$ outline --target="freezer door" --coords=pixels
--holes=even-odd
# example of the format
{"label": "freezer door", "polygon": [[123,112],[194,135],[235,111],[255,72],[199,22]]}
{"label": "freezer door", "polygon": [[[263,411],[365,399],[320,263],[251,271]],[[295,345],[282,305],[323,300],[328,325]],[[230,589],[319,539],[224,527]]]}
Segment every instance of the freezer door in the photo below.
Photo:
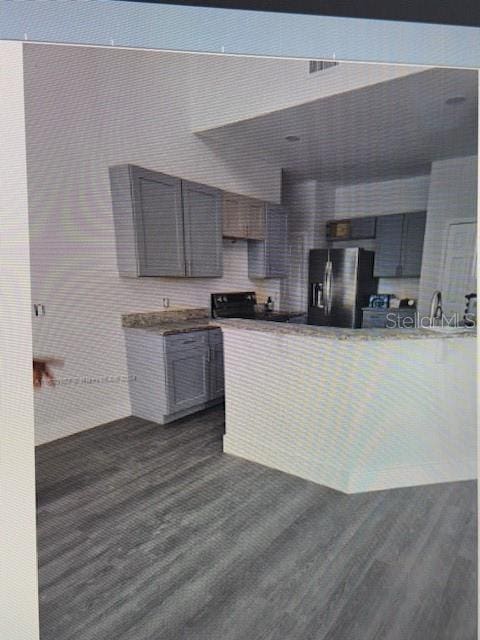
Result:
{"label": "freezer door", "polygon": [[328,324],[326,304],[326,292],[325,288],[326,280],[326,269],[328,261],[328,251],[322,249],[310,250],[309,259],[308,307],[308,324],[324,326]]}
{"label": "freezer door", "polygon": [[329,281],[327,295],[329,299],[329,305],[328,324],[331,326],[352,328],[356,328],[357,312],[358,268],[359,258],[359,248],[347,248],[343,249],[330,249],[331,275],[327,278]]}

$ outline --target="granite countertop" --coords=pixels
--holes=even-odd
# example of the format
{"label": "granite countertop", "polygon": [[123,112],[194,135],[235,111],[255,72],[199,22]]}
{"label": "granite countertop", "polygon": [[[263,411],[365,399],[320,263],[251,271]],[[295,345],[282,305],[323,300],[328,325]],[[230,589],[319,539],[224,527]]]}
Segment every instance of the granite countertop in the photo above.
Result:
{"label": "granite countertop", "polygon": [[136,329],[163,336],[189,332],[215,329],[219,328],[219,324],[211,320],[208,308],[184,308],[172,309],[174,308],[160,311],[134,312],[122,315],[122,324],[123,328]]}
{"label": "granite countertop", "polygon": [[170,321],[146,327],[142,326],[138,327],[125,327],[136,330],[141,330],[156,335],[164,336],[182,333],[188,333],[196,331],[200,331],[216,329],[220,328],[220,325],[206,318],[205,320],[192,320],[178,321],[176,322]]}
{"label": "granite countertop", "polygon": [[[227,329],[231,328],[283,335],[289,335],[328,339],[361,341],[374,340],[450,339],[476,337],[476,330],[465,330],[461,332],[442,333],[438,331],[418,328],[406,329],[352,329],[332,327],[322,327],[304,324],[292,324],[270,320],[248,319],[211,319],[207,308],[174,308],[160,311],[135,312],[122,315],[122,324],[123,328],[138,329],[161,336],[223,328]],[[293,312],[271,312],[271,317],[289,315],[293,317],[300,314]]]}
{"label": "granite countertop", "polygon": [[221,328],[246,330],[283,335],[302,336],[316,338],[359,341],[378,340],[404,340],[427,339],[443,339],[476,337],[476,331],[466,330],[460,333],[442,333],[438,331],[419,328],[415,329],[378,329],[374,328],[354,329],[331,327],[324,327],[302,324],[279,323],[268,321],[233,319],[224,319],[215,321]]}
{"label": "granite countertop", "polygon": [[267,317],[273,319],[272,322],[276,318],[288,318],[288,319],[302,316],[306,316],[306,312],[300,311],[287,311],[277,310],[269,311],[259,308],[256,312],[257,320],[262,320],[263,317]]}
{"label": "granite countertop", "polygon": [[[122,315],[122,328],[139,329],[162,336],[195,331],[218,329],[220,325],[216,319],[211,319],[209,309],[205,308],[171,308],[163,310],[156,310],[140,312],[133,312]],[[303,312],[281,311],[264,312],[264,314],[269,317],[269,321],[261,321],[263,325],[273,323],[275,318],[293,318],[303,314]],[[259,322],[259,320],[252,320],[252,322]]]}

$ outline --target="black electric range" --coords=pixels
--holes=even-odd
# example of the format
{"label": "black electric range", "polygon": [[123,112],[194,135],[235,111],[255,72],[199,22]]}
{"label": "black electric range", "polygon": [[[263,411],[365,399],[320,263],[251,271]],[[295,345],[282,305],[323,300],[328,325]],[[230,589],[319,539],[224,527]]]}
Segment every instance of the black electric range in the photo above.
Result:
{"label": "black electric range", "polygon": [[211,312],[213,318],[235,318],[250,319],[266,321],[286,322],[291,319],[293,314],[287,312],[263,310],[258,310],[256,292],[248,292],[211,293]]}

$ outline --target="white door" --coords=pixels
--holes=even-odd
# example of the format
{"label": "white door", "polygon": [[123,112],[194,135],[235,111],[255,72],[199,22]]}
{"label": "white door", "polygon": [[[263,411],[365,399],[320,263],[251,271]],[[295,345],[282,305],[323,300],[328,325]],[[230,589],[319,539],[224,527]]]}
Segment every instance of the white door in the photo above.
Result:
{"label": "white door", "polygon": [[474,221],[449,224],[447,233],[444,256],[444,264],[441,285],[443,312],[449,318],[456,313],[460,322],[463,317],[465,310],[465,296],[470,293],[476,292],[476,249],[477,225]]}

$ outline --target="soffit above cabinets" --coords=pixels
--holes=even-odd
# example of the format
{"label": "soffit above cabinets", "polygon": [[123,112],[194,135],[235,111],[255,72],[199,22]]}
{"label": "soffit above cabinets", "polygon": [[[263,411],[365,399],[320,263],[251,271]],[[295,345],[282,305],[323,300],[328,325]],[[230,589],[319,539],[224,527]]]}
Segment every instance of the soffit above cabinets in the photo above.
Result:
{"label": "soffit above cabinets", "polygon": [[380,83],[373,86],[329,97],[203,132],[203,136],[220,148],[235,146],[240,153],[254,151],[267,162],[277,165],[301,179],[310,178],[339,183],[353,182],[395,175],[402,176],[428,173],[431,162],[444,158],[469,155],[477,153],[477,109],[478,77],[476,72],[469,70],[435,68],[398,79]]}

